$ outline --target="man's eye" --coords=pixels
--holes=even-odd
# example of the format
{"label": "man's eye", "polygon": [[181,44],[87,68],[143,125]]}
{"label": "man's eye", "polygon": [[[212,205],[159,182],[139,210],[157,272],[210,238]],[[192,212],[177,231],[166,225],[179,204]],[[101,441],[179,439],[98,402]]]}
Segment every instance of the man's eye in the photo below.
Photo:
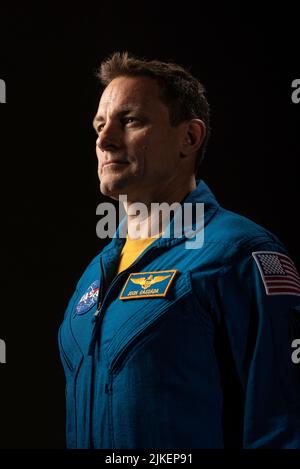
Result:
{"label": "man's eye", "polygon": [[96,134],[97,134],[103,130],[104,124],[99,124],[96,129],[95,128]]}
{"label": "man's eye", "polygon": [[126,117],[126,119],[125,117],[123,121],[124,123],[125,124],[130,124],[138,121],[137,120],[135,117]]}

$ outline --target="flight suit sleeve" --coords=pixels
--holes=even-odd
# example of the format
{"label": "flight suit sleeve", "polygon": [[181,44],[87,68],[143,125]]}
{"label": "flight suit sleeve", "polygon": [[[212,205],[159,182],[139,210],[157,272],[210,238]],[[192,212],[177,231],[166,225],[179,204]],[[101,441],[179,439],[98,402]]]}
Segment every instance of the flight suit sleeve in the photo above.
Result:
{"label": "flight suit sleeve", "polygon": [[295,266],[286,252],[277,243],[266,243],[237,256],[231,264],[225,267],[215,282],[211,296],[213,307],[219,319],[227,330],[228,340],[236,370],[243,388],[243,448],[300,448],[300,363],[293,359],[294,348],[300,338],[300,280]]}

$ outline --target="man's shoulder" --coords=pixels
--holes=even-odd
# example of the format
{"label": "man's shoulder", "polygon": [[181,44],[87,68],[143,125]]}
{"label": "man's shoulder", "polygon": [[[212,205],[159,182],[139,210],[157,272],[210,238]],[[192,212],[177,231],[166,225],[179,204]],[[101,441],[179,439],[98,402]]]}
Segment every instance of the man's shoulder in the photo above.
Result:
{"label": "man's shoulder", "polygon": [[260,242],[281,243],[277,236],[266,228],[250,219],[242,215],[220,207],[219,208],[215,216],[211,221],[211,223],[207,226],[205,235],[208,242],[220,243],[238,247],[255,245]]}
{"label": "man's shoulder", "polygon": [[223,208],[217,201],[214,195],[204,181],[200,181],[197,187],[197,190],[193,192],[195,200],[203,201],[205,206],[205,215],[204,220],[205,224],[204,231],[204,245],[208,246],[215,246],[216,251],[224,251],[224,256],[228,258],[235,251],[246,249],[250,250],[260,244],[268,243],[284,247],[276,235],[263,226],[241,214]]}
{"label": "man's shoulder", "polygon": [[269,230],[246,217],[237,213],[219,207],[213,218],[205,228],[204,235],[204,243],[203,247],[206,253],[204,257],[210,262],[216,263],[221,269],[234,264],[239,260],[251,258],[253,252],[266,250],[288,254],[287,249],[277,236]]}

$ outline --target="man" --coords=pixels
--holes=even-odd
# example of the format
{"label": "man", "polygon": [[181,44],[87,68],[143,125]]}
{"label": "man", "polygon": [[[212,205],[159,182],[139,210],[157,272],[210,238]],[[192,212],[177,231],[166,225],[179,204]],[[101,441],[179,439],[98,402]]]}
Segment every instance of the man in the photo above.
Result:
{"label": "man", "polygon": [[[67,383],[67,443],[69,448],[213,448],[235,447],[256,448],[300,448],[299,372],[291,357],[291,344],[299,324],[300,300],[300,277],[285,248],[274,235],[247,219],[221,208],[205,183],[195,179],[209,133],[209,110],[203,87],[193,76],[178,65],[137,59],[126,54],[116,53],[100,67],[100,76],[104,89],[94,121],[97,136],[96,149],[101,193],[114,199],[126,195],[124,206],[127,214],[113,239],[91,263],[82,276],[68,306],[59,334],[59,345]],[[177,211],[169,223],[158,219],[152,203],[179,204],[184,214],[188,205],[204,204],[204,229],[194,215],[184,224],[180,237],[174,228]],[[187,247],[187,233],[192,231],[204,232],[204,239],[195,249]],[[138,202],[148,209],[141,217],[133,208]],[[119,236],[125,225],[127,237]]]}

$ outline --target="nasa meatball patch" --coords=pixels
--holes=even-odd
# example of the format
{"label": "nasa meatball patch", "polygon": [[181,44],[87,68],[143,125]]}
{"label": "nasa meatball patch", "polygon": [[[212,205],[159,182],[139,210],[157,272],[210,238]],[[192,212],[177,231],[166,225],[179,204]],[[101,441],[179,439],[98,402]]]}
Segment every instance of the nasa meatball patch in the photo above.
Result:
{"label": "nasa meatball patch", "polygon": [[100,286],[99,280],[95,280],[87,289],[83,296],[80,299],[75,309],[75,312],[80,315],[86,312],[94,306],[97,302],[99,291],[99,284]]}
{"label": "nasa meatball patch", "polygon": [[265,289],[267,295],[295,295],[300,296],[300,278],[294,263],[289,257],[279,252],[267,251],[260,251],[258,252],[253,252],[252,254],[260,272]]}

